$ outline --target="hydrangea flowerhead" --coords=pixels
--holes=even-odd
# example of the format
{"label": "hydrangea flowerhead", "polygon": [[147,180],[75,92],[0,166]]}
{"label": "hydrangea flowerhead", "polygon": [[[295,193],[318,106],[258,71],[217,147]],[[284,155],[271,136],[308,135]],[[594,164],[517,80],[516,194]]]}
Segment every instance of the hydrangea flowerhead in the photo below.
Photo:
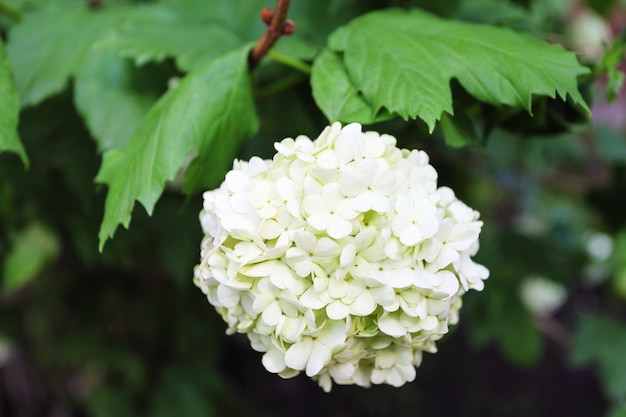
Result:
{"label": "hydrangea flowerhead", "polygon": [[448,332],[448,325],[457,323],[462,295],[470,289],[482,290],[489,271],[472,260],[478,249],[478,239],[482,225],[478,213],[457,199],[450,188],[437,186],[437,174],[424,151],[397,148],[394,136],[362,131],[360,124],[334,125],[327,127],[315,141],[303,135],[274,144],[277,152],[272,160],[236,161],[219,188],[205,193],[200,220],[205,235],[201,245],[201,260],[194,273],[194,280],[228,325],[228,333],[246,333],[254,349],[263,353],[262,362],[267,370],[288,378],[304,372],[328,391],[333,383],[365,385],[386,383],[397,387],[414,379],[424,352],[436,352],[435,342]]}

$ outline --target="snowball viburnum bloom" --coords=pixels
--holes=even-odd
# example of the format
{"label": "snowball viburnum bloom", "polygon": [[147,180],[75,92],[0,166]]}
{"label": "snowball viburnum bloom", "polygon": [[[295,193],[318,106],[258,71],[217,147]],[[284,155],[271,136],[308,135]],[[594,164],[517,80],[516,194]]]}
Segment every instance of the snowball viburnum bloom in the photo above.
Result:
{"label": "snowball viburnum bloom", "polygon": [[264,353],[262,362],[266,369],[288,379],[303,371],[328,391],[333,383],[365,385],[386,383],[397,387],[414,379],[424,352],[436,352],[435,342],[448,332],[448,325],[457,323],[462,295],[470,289],[481,291],[490,272],[472,260],[478,249],[478,239],[482,225],[478,213],[458,200],[451,189],[437,186],[437,174],[423,151],[399,149],[393,136],[363,131],[359,124],[334,125],[327,127],[314,142],[304,135],[274,144],[277,152],[272,161],[254,157],[248,162],[236,161],[219,189],[206,192],[200,219],[205,236],[201,245],[201,260],[194,272],[194,280],[228,325],[227,333],[247,333],[253,348]]}

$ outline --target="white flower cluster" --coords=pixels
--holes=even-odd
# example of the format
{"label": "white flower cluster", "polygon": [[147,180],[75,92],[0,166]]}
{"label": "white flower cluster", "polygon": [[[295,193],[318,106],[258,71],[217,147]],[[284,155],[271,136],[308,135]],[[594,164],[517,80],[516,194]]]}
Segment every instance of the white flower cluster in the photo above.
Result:
{"label": "white flower cluster", "polygon": [[303,370],[328,392],[334,383],[366,385],[386,383],[397,387],[414,379],[423,351],[436,352],[435,342],[457,321],[462,294],[469,289],[481,290],[489,270],[470,259],[478,249],[478,239],[482,224],[478,213],[457,199],[451,189],[437,186],[437,174],[424,151],[397,149],[395,137],[362,131],[360,124],[341,125],[336,123],[326,128],[314,142],[304,135],[275,144],[277,153],[271,161],[254,157],[248,162],[236,161],[219,189],[206,192],[200,219],[205,236],[201,248],[201,262],[195,269],[194,280],[228,324],[228,333],[247,333],[253,348],[264,353],[262,362],[266,369],[288,379]]}

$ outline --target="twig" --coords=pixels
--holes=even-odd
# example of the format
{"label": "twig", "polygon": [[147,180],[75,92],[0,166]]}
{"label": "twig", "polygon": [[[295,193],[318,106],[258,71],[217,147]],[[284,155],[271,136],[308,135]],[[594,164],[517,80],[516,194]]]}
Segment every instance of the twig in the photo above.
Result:
{"label": "twig", "polygon": [[266,8],[262,13],[262,18],[268,25],[262,36],[251,52],[249,58],[249,63],[250,69],[254,69],[282,34],[291,34],[295,29],[295,24],[286,19],[291,0],[277,0],[276,6],[274,12]]}
{"label": "twig", "polygon": [[537,317],[535,323],[538,329],[545,335],[566,350],[570,349],[572,342],[572,336],[569,330],[556,320],[548,315],[542,315],[544,316]]}

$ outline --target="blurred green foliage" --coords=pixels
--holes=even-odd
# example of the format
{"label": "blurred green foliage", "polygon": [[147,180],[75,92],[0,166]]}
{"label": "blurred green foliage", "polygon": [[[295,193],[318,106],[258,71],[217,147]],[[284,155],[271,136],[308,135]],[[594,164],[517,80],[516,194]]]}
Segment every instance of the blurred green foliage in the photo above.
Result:
{"label": "blurred green foliage", "polygon": [[[151,217],[142,209],[135,210],[131,229],[119,231],[100,254],[97,236],[104,213],[106,187],[94,183],[105,150],[122,147],[158,97],[196,67],[199,57],[216,52],[200,43],[205,35],[221,45],[246,45],[258,38],[265,27],[257,17],[265,1],[163,1],[157,2],[91,1],[92,9],[70,14],[62,9],[85,1],[0,0],[0,28],[5,49],[34,72],[51,71],[47,81],[22,100],[17,132],[31,163],[27,170],[16,153],[1,152],[0,159],[0,415],[36,416],[62,412],[69,416],[278,416],[282,415],[385,416],[624,416],[626,309],[626,125],[595,122],[589,124],[579,106],[556,99],[533,97],[533,119],[521,108],[489,104],[474,99],[453,80],[454,124],[447,115],[431,135],[421,120],[386,119],[369,127],[398,136],[400,146],[427,150],[443,184],[453,187],[462,200],[480,211],[485,224],[477,259],[492,271],[483,293],[467,294],[460,324],[443,343],[438,354],[426,356],[416,381],[400,389],[337,387],[328,395],[304,377],[286,381],[263,370],[259,357],[241,336],[225,337],[223,323],[191,281],[202,235],[198,222],[200,195],[182,196],[178,180],[169,182]],[[311,64],[336,28],[365,13],[385,7],[420,8],[444,17],[505,27],[567,43],[568,12],[578,5],[566,0],[537,1],[453,0],[434,2],[408,0],[320,2],[294,1],[289,16],[297,22],[297,33],[275,45],[278,53]],[[253,75],[253,91],[260,124],[256,135],[239,149],[239,157],[271,157],[273,141],[303,133],[315,137],[327,122],[312,97],[307,75],[268,57]],[[53,23],[65,30],[84,28],[84,43],[96,30],[107,30],[110,22],[94,13],[120,6],[134,8],[144,26],[123,26],[128,44],[113,36],[95,50],[57,42],[49,34]],[[531,309],[520,289],[529,276],[560,284],[567,292],[565,303],[541,314]],[[51,50],[48,66],[36,64],[46,56],[10,52],[23,32]],[[594,76],[607,72],[619,78],[624,45],[619,41],[607,49]],[[603,101],[604,90],[590,77],[580,84],[582,95]],[[625,7],[619,1],[589,2],[589,6],[605,15]],[[188,46],[176,36],[181,25],[196,28],[197,36]],[[166,51],[146,51],[141,42],[162,37]],[[38,20],[52,6],[62,8],[57,21]],[[207,30],[206,22],[220,22],[226,34]],[[613,86],[611,96],[619,107],[625,95]],[[107,43],[124,51],[121,55],[105,52]],[[20,27],[19,16],[32,18]],[[85,24],[99,19],[101,26]]]}

